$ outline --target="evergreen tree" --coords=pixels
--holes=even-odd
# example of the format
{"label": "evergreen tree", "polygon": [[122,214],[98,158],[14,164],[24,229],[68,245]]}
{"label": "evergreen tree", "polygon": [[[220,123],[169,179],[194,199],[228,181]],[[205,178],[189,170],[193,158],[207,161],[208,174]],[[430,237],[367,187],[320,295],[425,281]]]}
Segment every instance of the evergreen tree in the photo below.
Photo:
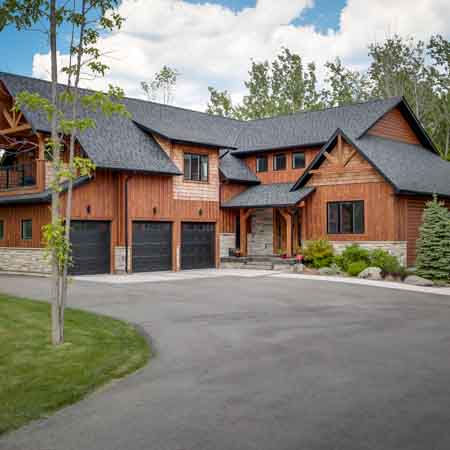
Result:
{"label": "evergreen tree", "polygon": [[416,263],[418,276],[419,275],[429,279],[442,280],[448,280],[450,277],[450,212],[439,202],[435,196],[433,201],[428,202],[424,211],[423,219],[423,223],[420,229],[420,236],[417,242],[417,256]]}

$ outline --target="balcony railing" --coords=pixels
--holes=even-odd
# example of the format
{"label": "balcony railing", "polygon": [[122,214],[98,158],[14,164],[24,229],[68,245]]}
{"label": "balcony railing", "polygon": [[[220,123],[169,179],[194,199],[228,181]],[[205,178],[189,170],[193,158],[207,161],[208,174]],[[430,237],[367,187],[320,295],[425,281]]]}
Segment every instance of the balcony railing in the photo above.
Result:
{"label": "balcony railing", "polygon": [[36,163],[28,163],[26,164],[18,164],[11,166],[0,166],[0,190],[9,190],[21,188],[31,187],[36,185]]}

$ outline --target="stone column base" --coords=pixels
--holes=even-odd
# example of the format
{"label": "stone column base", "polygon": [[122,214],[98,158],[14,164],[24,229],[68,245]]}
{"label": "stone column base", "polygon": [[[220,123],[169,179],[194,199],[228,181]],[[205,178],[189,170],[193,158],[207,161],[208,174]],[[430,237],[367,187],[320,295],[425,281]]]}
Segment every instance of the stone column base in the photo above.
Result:
{"label": "stone column base", "polygon": [[0,270],[3,271],[30,273],[42,273],[47,274],[51,273],[51,267],[49,262],[45,256],[45,249],[41,248],[31,248],[9,247],[0,247]]}

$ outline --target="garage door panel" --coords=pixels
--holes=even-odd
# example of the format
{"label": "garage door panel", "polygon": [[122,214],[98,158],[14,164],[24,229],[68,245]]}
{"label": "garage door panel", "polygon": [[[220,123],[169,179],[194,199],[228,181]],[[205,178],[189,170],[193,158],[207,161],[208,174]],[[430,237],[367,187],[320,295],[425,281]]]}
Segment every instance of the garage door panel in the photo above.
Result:
{"label": "garage door panel", "polygon": [[72,221],[71,226],[72,262],[70,273],[74,275],[110,273],[110,222],[84,221]]}
{"label": "garage door panel", "polygon": [[182,223],[181,250],[181,269],[198,269],[215,267],[215,224],[209,223]]}
{"label": "garage door panel", "polygon": [[133,272],[143,272],[152,271],[171,270],[172,266],[172,228],[171,223],[165,222],[133,222],[133,249],[132,253],[133,267]]}

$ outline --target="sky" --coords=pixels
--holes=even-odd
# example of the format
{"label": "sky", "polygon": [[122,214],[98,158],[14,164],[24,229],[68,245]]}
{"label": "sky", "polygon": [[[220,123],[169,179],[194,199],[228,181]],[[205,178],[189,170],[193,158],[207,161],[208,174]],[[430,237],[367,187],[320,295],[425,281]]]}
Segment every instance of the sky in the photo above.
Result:
{"label": "sky", "polygon": [[[119,11],[126,19],[121,30],[104,36],[100,42],[100,48],[108,55],[105,62],[111,67],[106,79],[84,80],[84,86],[102,90],[110,83],[121,86],[129,96],[146,98],[140,87],[140,81],[149,81],[164,64],[174,68],[180,73],[172,104],[204,111],[208,100],[208,86],[228,90],[237,103],[245,93],[244,83],[252,60],[272,60],[284,46],[301,55],[306,62],[315,61],[318,68],[319,81],[324,79],[323,64],[338,57],[347,65],[356,69],[365,69],[368,64],[367,47],[369,43],[382,40],[394,34],[426,40],[431,34],[439,33],[450,39],[450,0],[192,0],[121,0]],[[47,79],[49,75],[48,45],[44,34],[36,31],[17,31],[10,26],[0,34],[0,70]],[[60,61],[67,59],[68,35],[63,32],[59,38]]]}

